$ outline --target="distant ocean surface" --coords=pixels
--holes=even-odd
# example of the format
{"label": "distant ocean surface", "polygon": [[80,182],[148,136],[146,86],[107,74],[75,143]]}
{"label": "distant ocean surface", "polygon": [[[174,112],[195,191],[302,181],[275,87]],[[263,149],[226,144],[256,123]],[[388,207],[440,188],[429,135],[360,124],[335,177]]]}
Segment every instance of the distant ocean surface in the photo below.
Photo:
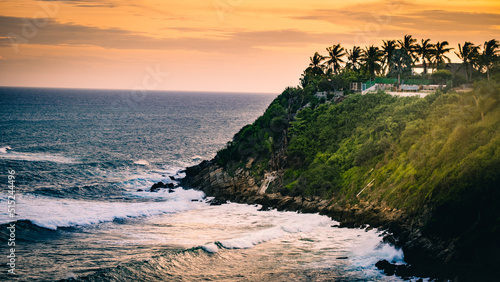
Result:
{"label": "distant ocean surface", "polygon": [[[0,197],[0,281],[41,281],[67,280],[100,281],[401,281],[395,277],[384,276],[374,265],[378,260],[385,259],[399,263],[403,262],[402,252],[381,242],[380,232],[332,227],[336,222],[324,216],[290,212],[258,211],[259,207],[232,203],[220,206],[209,206],[202,192],[180,188],[176,180],[184,176],[182,171],[185,167],[213,157],[239,129],[261,115],[275,96],[262,94],[151,91],[143,95],[124,90],[103,90],[0,88],[0,182],[2,186]],[[8,272],[11,252],[8,242],[11,224],[15,224],[15,275]],[[9,171],[15,171],[15,215],[9,214]],[[152,184],[159,181],[175,184],[173,191],[166,189],[153,193],[148,191]]]}

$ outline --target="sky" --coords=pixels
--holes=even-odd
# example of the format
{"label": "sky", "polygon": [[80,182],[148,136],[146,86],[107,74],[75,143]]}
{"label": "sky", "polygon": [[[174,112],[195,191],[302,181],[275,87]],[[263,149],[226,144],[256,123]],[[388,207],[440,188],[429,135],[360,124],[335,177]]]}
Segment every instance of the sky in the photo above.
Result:
{"label": "sky", "polygon": [[[479,45],[493,38],[500,40],[500,0],[387,1],[269,0],[78,0],[53,1],[49,0],[0,0],[0,86],[168,90],[279,93],[288,86],[298,86],[300,76],[309,63],[309,59],[316,51],[326,56],[326,47],[339,43],[348,48],[355,46],[382,45],[382,39],[400,39],[407,33],[420,40],[430,38],[432,42],[447,41],[455,48],[467,40]],[[460,61],[452,52],[449,56],[453,61]]]}

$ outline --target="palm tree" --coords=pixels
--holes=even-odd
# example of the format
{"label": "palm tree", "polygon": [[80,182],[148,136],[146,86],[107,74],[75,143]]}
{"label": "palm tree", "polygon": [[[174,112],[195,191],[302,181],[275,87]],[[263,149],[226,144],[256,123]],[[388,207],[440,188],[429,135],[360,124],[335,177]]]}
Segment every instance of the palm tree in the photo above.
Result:
{"label": "palm tree", "polygon": [[485,42],[483,46],[483,51],[479,56],[479,61],[482,67],[486,68],[486,71],[488,80],[490,80],[490,68],[500,59],[499,55],[500,51],[499,49],[500,47],[499,41],[495,40],[497,39],[493,39]]}
{"label": "palm tree", "polygon": [[342,62],[343,63],[342,57],[346,55],[345,51],[344,53],[344,49],[340,44],[336,44],[332,46],[331,46],[326,49],[328,52],[329,56],[325,58],[328,60],[325,63],[328,67],[329,72],[334,72],[332,73],[337,74],[340,67],[340,63]]}
{"label": "palm tree", "polygon": [[445,63],[445,61],[451,62],[450,58],[449,58],[443,54],[447,53],[454,48],[447,48],[446,46],[450,45],[449,44],[446,40],[442,42],[437,42],[434,49],[433,55],[434,59],[434,63],[437,67],[438,70],[442,68]]}
{"label": "palm tree", "polygon": [[400,48],[406,51],[408,55],[410,55],[413,60],[415,61],[417,58],[416,54],[415,53],[416,44],[415,43],[417,40],[413,38],[412,39],[412,35],[405,35],[403,39],[404,40],[398,40],[398,44]]}
{"label": "palm tree", "polygon": [[423,68],[423,74],[427,74],[427,61],[431,62],[430,61],[430,57],[432,53],[434,50],[434,45],[430,43],[429,44],[430,39],[425,39],[427,40],[421,39],[422,44],[417,44],[415,48],[415,52],[420,56],[421,56]]}
{"label": "palm tree", "polygon": [[369,72],[371,78],[374,78],[376,73],[380,73],[382,70],[382,63],[384,54],[379,48],[372,45],[369,47],[365,47],[365,50],[363,51],[362,58],[361,58],[364,63],[365,71]]}
{"label": "palm tree", "polygon": [[386,40],[383,41],[384,45],[382,47],[382,51],[384,52],[384,56],[383,61],[384,59],[385,66],[387,73],[390,73],[392,71],[393,67],[392,60],[393,54],[396,49],[396,41],[394,40],[389,40],[385,41]]}
{"label": "palm tree", "polygon": [[310,57],[310,61],[309,67],[307,71],[308,71],[315,75],[320,75],[324,74],[323,70],[323,66],[322,63],[325,58],[317,52],[316,52],[313,57]]}
{"label": "palm tree", "polygon": [[459,58],[463,61],[462,66],[465,68],[466,72],[466,80],[468,83],[470,75],[471,80],[472,78],[472,72],[469,74],[469,69],[472,68],[474,63],[476,54],[478,54],[478,52],[479,46],[475,46],[473,43],[469,42],[465,42],[463,46],[462,47],[459,43],[458,46],[458,52],[455,52],[458,58]]}
{"label": "palm tree", "polygon": [[362,49],[358,46],[354,46],[352,50],[348,51],[347,50],[348,58],[348,62],[346,66],[347,67],[355,71],[357,71],[359,68],[359,61],[361,57],[362,53]]}
{"label": "palm tree", "polygon": [[404,76],[411,75],[412,70],[411,70],[413,62],[411,56],[404,49],[400,48],[395,50],[394,49],[393,56],[391,59],[391,65],[393,66],[392,70],[387,75],[392,77],[395,76],[398,78],[398,88],[401,80],[401,76]]}

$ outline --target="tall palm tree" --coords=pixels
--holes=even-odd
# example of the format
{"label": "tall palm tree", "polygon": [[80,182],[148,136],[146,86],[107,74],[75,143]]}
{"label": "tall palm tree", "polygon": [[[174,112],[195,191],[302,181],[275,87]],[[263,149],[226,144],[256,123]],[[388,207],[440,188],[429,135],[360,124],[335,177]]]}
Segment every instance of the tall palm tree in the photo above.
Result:
{"label": "tall palm tree", "polygon": [[325,58],[317,52],[312,56],[314,57],[310,57],[310,62],[308,70],[309,71],[313,74],[316,75],[320,75],[324,74],[323,69],[323,61]]}
{"label": "tall palm tree", "polygon": [[392,71],[393,67],[392,59],[394,51],[397,49],[396,42],[395,40],[389,40],[385,41],[384,39],[383,43],[382,50],[384,53],[383,61],[385,66],[384,67],[388,74]]}
{"label": "tall palm tree", "polygon": [[384,54],[379,48],[372,45],[369,47],[365,47],[365,50],[363,50],[362,58],[361,58],[364,63],[365,71],[369,72],[371,78],[375,78],[375,74],[377,73],[381,73],[382,69],[382,63]]}
{"label": "tall palm tree", "polygon": [[405,35],[403,39],[404,40],[398,40],[398,44],[400,48],[406,51],[408,55],[410,55],[413,60],[415,61],[417,58],[415,51],[416,45],[416,39],[412,38],[412,35]]}
{"label": "tall palm tree", "polygon": [[327,65],[329,72],[334,72],[332,73],[337,74],[339,69],[340,69],[340,65],[341,61],[342,63],[344,62],[341,58],[347,54],[344,52],[344,48],[339,44],[334,44],[336,45],[331,46],[326,49],[328,52],[329,56],[326,57],[327,61],[324,63]]}
{"label": "tall palm tree", "polygon": [[469,42],[465,42],[463,46],[462,47],[459,43],[458,46],[458,52],[455,52],[458,58],[459,58],[463,61],[462,65],[465,69],[466,73],[466,80],[468,83],[469,79],[469,75],[471,80],[472,78],[472,72],[468,72],[473,66],[475,59],[477,53],[478,55],[479,46],[475,46],[473,43]]}
{"label": "tall palm tree", "polygon": [[347,56],[348,61],[346,67],[347,67],[355,71],[356,71],[359,69],[359,65],[362,53],[362,49],[358,46],[354,46],[352,50],[347,51],[348,58]]}
{"label": "tall palm tree", "polygon": [[412,67],[413,61],[410,55],[403,49],[401,48],[394,50],[393,55],[391,62],[393,68],[389,74],[387,75],[392,76],[396,76],[398,79],[398,85],[400,84],[401,78],[402,76],[406,76],[411,75],[412,71]]}
{"label": "tall palm tree", "polygon": [[437,67],[438,70],[442,68],[445,63],[445,61],[451,62],[450,58],[444,55],[447,53],[454,48],[447,48],[446,46],[450,45],[449,44],[446,40],[442,42],[436,42],[433,54],[434,62]]}
{"label": "tall palm tree", "polygon": [[422,43],[421,44],[417,44],[415,48],[415,52],[421,57],[423,68],[423,74],[427,74],[427,61],[431,62],[430,61],[432,52],[434,51],[434,45],[430,43],[429,44],[430,39],[425,39],[427,40],[422,39],[421,41]]}
{"label": "tall palm tree", "polygon": [[495,40],[497,39],[493,39],[485,42],[483,46],[483,51],[479,56],[479,61],[482,67],[486,68],[486,71],[488,80],[490,80],[490,69],[494,64],[500,60],[500,49],[499,51],[500,46],[499,41]]}

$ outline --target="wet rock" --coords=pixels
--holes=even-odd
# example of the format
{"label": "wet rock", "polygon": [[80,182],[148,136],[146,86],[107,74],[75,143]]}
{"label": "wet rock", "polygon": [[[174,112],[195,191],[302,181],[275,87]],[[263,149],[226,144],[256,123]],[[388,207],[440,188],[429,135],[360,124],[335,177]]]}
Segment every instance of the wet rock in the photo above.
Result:
{"label": "wet rock", "polygon": [[138,189],[137,192],[143,192],[145,190],[142,189]]}
{"label": "wet rock", "polygon": [[290,197],[291,196],[287,196],[278,201],[277,206],[277,210],[280,211],[291,210],[291,204],[295,202],[294,198]]}
{"label": "wet rock", "polygon": [[268,206],[263,206],[257,211],[269,211],[272,209]]}
{"label": "wet rock", "polygon": [[383,237],[383,242],[393,246],[396,246],[397,245],[397,241],[396,240],[393,236],[392,234],[388,234]]}
{"label": "wet rock", "polygon": [[390,276],[395,275],[400,277],[406,280],[415,275],[415,274],[412,267],[408,265],[399,265],[393,264],[391,263],[386,260],[380,260],[382,261],[378,261],[375,265],[378,269],[383,271],[386,275]]}
{"label": "wet rock", "polygon": [[220,205],[225,204],[227,204],[227,200],[225,199],[219,198],[215,198],[207,202],[208,203],[212,206]]}
{"label": "wet rock", "polygon": [[161,188],[165,188],[165,184],[163,182],[159,182],[154,184],[153,184],[150,189],[150,192],[156,192]]}
{"label": "wet rock", "polygon": [[382,261],[378,261],[375,265],[378,269],[383,271],[386,275],[391,276],[395,274],[396,270],[396,265],[392,264],[386,260],[380,260]]}

